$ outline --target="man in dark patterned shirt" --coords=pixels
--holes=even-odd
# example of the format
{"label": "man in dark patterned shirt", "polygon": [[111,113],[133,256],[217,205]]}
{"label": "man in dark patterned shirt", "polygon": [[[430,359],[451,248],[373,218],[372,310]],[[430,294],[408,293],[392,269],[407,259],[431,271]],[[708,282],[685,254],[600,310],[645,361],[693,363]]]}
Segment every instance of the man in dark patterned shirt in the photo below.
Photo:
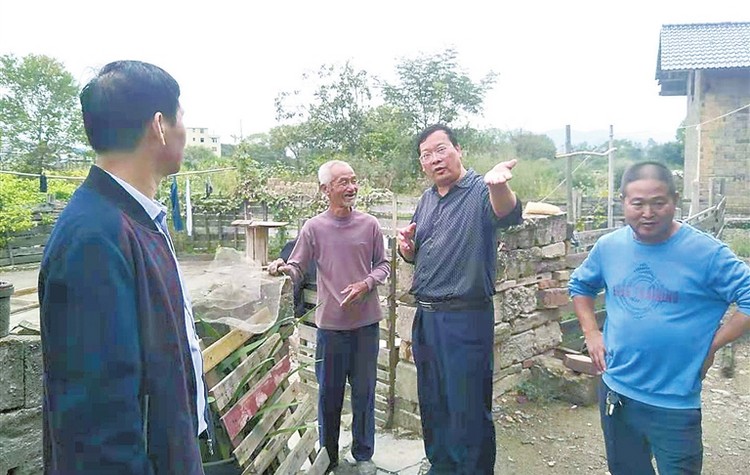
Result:
{"label": "man in dark patterned shirt", "polygon": [[495,434],[491,411],[494,334],[494,313],[492,301],[495,285],[498,228],[521,223],[521,204],[508,185],[516,160],[499,163],[483,177],[463,166],[461,149],[451,129],[438,123],[426,129],[418,137],[417,150],[422,169],[434,184],[422,195],[410,225],[399,231],[399,252],[406,261],[416,265],[411,293],[415,295],[418,306],[413,327],[413,354],[417,369],[419,400],[426,454],[432,465],[431,474],[493,474],[496,449]]}

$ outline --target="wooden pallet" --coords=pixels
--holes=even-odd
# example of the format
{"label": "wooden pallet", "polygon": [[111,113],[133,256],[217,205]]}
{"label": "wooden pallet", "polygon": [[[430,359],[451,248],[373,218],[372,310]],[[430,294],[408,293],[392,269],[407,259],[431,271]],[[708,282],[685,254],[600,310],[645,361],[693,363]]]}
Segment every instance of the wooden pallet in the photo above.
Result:
{"label": "wooden pallet", "polygon": [[[324,474],[329,464],[327,451],[315,449],[318,438],[315,398],[301,390],[299,381],[289,379],[294,373],[285,336],[291,333],[283,329],[272,334],[256,335],[235,328],[203,351],[204,370],[214,415],[220,420],[221,434],[217,434],[219,454],[230,454],[241,468],[243,474],[268,474],[287,475],[301,473],[316,475]],[[259,312],[269,312],[264,308]]]}

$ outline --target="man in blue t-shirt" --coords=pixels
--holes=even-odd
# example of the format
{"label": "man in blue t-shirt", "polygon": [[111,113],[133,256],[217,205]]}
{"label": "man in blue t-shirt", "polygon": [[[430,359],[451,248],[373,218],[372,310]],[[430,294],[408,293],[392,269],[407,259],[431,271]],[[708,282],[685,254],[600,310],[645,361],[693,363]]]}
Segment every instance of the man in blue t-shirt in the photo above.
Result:
{"label": "man in blue t-shirt", "polygon": [[[652,454],[661,475],[678,474],[700,474],[702,465],[700,393],[702,381],[718,349],[740,337],[750,326],[750,269],[719,240],[673,218],[678,197],[671,172],[659,162],[646,162],[633,165],[623,175],[621,189],[626,226],[601,238],[580,267],[574,272],[569,285],[574,305],[594,366],[603,373],[600,391],[600,411],[609,468],[612,475],[653,474]],[[594,314],[594,297],[605,288],[607,316],[603,333],[598,328]],[[730,303],[737,303],[738,310],[721,325],[721,321]]]}

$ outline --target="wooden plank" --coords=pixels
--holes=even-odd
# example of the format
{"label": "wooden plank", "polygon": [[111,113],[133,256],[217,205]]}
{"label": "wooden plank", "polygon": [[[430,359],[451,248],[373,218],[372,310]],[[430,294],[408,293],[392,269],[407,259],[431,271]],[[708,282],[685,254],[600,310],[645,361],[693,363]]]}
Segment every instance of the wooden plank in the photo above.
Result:
{"label": "wooden plank", "polygon": [[301,368],[298,372],[303,382],[308,381],[317,383],[317,378],[315,374],[314,369],[312,366],[308,367],[313,369]]}
{"label": "wooden plank", "polygon": [[315,305],[317,304],[317,293],[315,290],[307,289],[303,289],[303,298],[305,303]]}
{"label": "wooden plank", "polygon": [[570,369],[577,372],[595,376],[599,373],[594,366],[590,357],[583,355],[566,354],[563,360],[563,364]]}
{"label": "wooden plank", "polygon": [[[212,369],[247,341],[254,334],[237,329],[233,329],[226,335],[202,352],[204,365],[204,373]],[[268,318],[270,315],[270,310],[265,306],[249,319],[251,320]]]}
{"label": "wooden plank", "polygon": [[330,460],[326,449],[321,449],[318,453],[312,466],[307,470],[306,475],[325,475],[326,472],[330,464]]}
{"label": "wooden plank", "polygon": [[300,324],[298,328],[298,334],[300,339],[308,341],[314,343],[317,341],[317,328],[304,324]]}
{"label": "wooden plank", "polygon": [[285,447],[289,439],[294,431],[288,430],[308,422],[315,417],[314,405],[311,398],[307,397],[299,408],[289,417],[284,422],[278,429],[279,433],[271,438],[256,457],[252,460],[242,475],[262,473],[275,458],[277,453]]}
{"label": "wooden plank", "polygon": [[276,475],[286,475],[296,473],[302,466],[310,453],[315,451],[315,443],[318,438],[318,433],[316,427],[310,427],[305,433],[288,455],[284,461],[275,472]]}
{"label": "wooden plank", "polygon": [[[561,332],[563,334],[576,333],[580,332],[580,325],[576,317],[571,319],[560,322]],[[595,312],[596,319],[600,329],[602,329],[606,318],[606,310],[602,309]]]}
{"label": "wooden plank", "polygon": [[42,258],[42,252],[32,255],[28,255],[17,257],[10,258],[6,259],[0,259],[0,267],[13,265],[17,265],[41,262]]}
{"label": "wooden plank", "polygon": [[276,389],[288,374],[291,368],[289,355],[286,355],[278,364],[274,366],[268,374],[247,393],[228,411],[221,418],[224,425],[230,438],[234,440],[241,430],[260,408],[273,394]]}
{"label": "wooden plank", "polygon": [[250,372],[255,367],[270,356],[272,350],[279,342],[281,338],[278,334],[273,334],[255,351],[249,355],[242,363],[210,390],[211,395],[215,398],[218,410],[222,411],[230,401],[237,389],[240,383]]}
{"label": "wooden plank", "polygon": [[267,434],[269,433],[280,416],[288,411],[287,405],[291,404],[295,400],[302,394],[302,390],[299,384],[295,382],[287,388],[279,398],[273,403],[279,407],[265,413],[257,424],[240,444],[236,448],[233,453],[238,462],[241,466],[245,465],[255,451],[266,438]]}
{"label": "wooden plank", "polygon": [[386,384],[388,384],[389,380],[389,375],[388,371],[380,370],[382,369],[377,369],[377,372],[376,377],[378,382],[382,382]]}
{"label": "wooden plank", "polygon": [[42,246],[46,244],[51,234],[47,233],[45,234],[38,234],[30,235],[22,237],[17,237],[10,240],[9,244],[11,248],[23,248],[37,246]]}
{"label": "wooden plank", "polygon": [[14,259],[21,257],[28,256],[28,257],[33,256],[41,256],[44,252],[44,247],[38,246],[40,247],[24,247],[12,249],[11,251]]}

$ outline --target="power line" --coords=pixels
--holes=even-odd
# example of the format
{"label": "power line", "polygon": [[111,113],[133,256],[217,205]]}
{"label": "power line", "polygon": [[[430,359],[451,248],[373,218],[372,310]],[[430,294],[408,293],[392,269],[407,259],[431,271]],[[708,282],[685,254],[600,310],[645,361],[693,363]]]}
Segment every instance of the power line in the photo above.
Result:
{"label": "power line", "polygon": [[706,124],[720,119],[736,113],[747,108],[750,108],[750,103],[745,105],[726,113],[708,120],[702,122],[697,124],[687,125],[681,126],[677,129],[685,129],[693,127],[700,127]]}

